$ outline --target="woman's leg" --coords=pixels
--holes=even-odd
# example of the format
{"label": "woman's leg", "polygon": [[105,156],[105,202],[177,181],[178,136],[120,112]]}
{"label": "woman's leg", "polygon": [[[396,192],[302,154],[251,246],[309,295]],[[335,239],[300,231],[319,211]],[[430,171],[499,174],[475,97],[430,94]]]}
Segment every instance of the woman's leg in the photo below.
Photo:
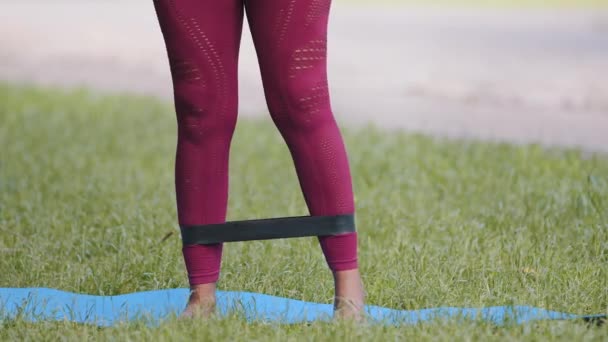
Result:
{"label": "woman's leg", "polygon": [[[327,30],[330,0],[246,0],[246,10],[260,65],[267,103],[274,122],[288,145],[295,165],[302,190],[311,216],[351,214],[355,211],[351,178],[347,156],[342,137],[331,110],[326,67]],[[336,305],[351,301],[359,309],[363,303],[363,291],[357,264],[357,233],[335,236],[318,237],[323,251],[336,280]]]}
{"label": "woman's leg", "polygon": [[[243,0],[153,0],[165,42],[171,69],[178,126],[178,137],[175,168],[175,180],[179,225],[199,225],[225,222],[228,192],[228,166],[230,145],[237,118],[237,66],[243,16]],[[215,284],[219,278],[222,250],[222,244],[183,246],[183,254],[193,292],[186,312],[191,312],[194,307],[205,302],[213,304],[215,299]]]}

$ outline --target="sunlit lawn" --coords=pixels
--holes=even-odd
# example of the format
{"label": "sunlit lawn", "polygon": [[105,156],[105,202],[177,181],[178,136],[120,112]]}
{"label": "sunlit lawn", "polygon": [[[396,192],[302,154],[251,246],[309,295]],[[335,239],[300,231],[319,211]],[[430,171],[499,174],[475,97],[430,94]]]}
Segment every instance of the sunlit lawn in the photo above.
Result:
{"label": "sunlit lawn", "polygon": [[[405,309],[451,306],[476,307],[521,304],[580,314],[608,313],[608,157],[583,155],[579,152],[500,144],[440,140],[418,135],[390,133],[370,128],[344,128],[344,132],[354,177],[360,244],[360,262],[370,304]],[[175,145],[175,119],[170,105],[147,97],[101,96],[82,91],[67,92],[0,85],[0,287],[49,287],[83,293],[107,295],[187,286],[175,216],[172,170]],[[102,329],[65,322],[32,324],[21,320],[0,320],[0,340],[105,338],[142,340],[149,339],[327,340],[468,339],[508,338],[542,340],[608,339],[608,330],[571,322],[545,322],[499,328],[479,321],[460,325],[454,322],[395,327],[317,323],[312,325],[280,326],[248,323],[236,317],[207,322],[170,322],[153,329],[137,323]],[[258,218],[307,214],[288,151],[269,119],[258,121],[240,120],[232,147],[229,219]],[[256,292],[326,303],[332,301],[332,281],[315,238],[228,244],[225,249],[220,289]],[[161,242],[168,231],[174,234]]]}

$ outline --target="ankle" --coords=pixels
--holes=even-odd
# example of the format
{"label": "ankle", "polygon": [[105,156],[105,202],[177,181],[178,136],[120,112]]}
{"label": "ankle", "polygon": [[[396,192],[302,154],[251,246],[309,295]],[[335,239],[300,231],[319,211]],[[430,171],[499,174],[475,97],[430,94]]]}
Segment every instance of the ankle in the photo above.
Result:
{"label": "ankle", "polygon": [[365,295],[362,280],[358,269],[334,272],[335,293],[336,301],[345,300],[355,303],[357,305],[363,305]]}
{"label": "ankle", "polygon": [[363,300],[355,300],[351,298],[347,298],[341,297],[336,296],[334,302],[334,318],[339,319],[353,319],[358,320],[362,319],[365,314],[365,306]]}
{"label": "ankle", "polygon": [[332,273],[335,281],[348,281],[354,279],[358,279],[360,278],[360,274],[358,269],[356,268],[354,269],[339,271],[333,271]]}
{"label": "ankle", "polygon": [[190,288],[190,292],[189,303],[194,304],[214,304],[216,300],[216,283],[209,283],[205,284],[192,285]]}

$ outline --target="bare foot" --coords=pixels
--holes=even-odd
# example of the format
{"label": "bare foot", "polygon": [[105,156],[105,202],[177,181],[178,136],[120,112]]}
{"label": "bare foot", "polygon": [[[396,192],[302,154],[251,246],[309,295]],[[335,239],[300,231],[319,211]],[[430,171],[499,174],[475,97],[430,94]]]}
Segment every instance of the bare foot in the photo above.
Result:
{"label": "bare foot", "polygon": [[210,284],[192,285],[189,300],[185,309],[180,316],[180,319],[198,317],[203,318],[207,318],[214,314],[216,305],[216,299],[215,294],[216,286],[214,282]]}
{"label": "bare foot", "polygon": [[365,295],[361,278],[358,269],[353,270],[334,272],[335,290],[334,317],[338,319],[352,319],[358,321],[363,321],[365,313],[364,308],[364,301]]}

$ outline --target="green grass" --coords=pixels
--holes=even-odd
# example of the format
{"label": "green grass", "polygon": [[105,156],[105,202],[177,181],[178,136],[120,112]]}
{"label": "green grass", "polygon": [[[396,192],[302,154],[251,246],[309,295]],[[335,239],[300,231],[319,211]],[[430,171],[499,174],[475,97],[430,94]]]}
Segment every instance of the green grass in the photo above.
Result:
{"label": "green grass", "polygon": [[[362,129],[343,129],[354,176],[360,245],[360,262],[370,304],[405,309],[450,306],[530,305],[581,314],[608,313],[608,157],[530,146],[440,140],[418,135],[390,133],[369,127]],[[172,170],[176,126],[171,106],[150,98],[126,96],[100,96],[84,91],[60,91],[0,85],[0,287],[48,287],[77,292],[104,295],[187,286],[175,216]],[[305,340],[488,339],[608,339],[608,328],[589,329],[575,322],[547,322],[498,328],[482,322],[470,322],[463,326],[450,322],[405,327],[357,326],[326,324],[283,326],[246,323],[238,317],[205,323],[169,322],[156,329],[136,323],[105,329],[62,322],[32,324],[20,320],[0,321],[0,340],[35,339],[172,339]],[[232,147],[229,220],[307,214],[288,151],[269,119],[258,121],[239,120]],[[332,281],[315,238],[227,244],[219,289],[249,291],[327,303],[332,301]],[[174,233],[162,243],[164,235]]]}

